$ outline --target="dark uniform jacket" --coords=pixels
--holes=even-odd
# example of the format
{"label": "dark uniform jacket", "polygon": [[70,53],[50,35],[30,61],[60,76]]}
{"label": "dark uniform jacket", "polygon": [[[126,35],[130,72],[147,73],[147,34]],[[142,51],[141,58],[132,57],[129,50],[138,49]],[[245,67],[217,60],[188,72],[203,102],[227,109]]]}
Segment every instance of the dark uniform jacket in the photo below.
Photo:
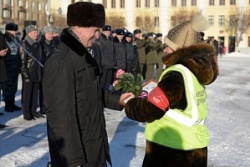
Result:
{"label": "dark uniform jacket", "polygon": [[101,34],[99,40],[100,47],[101,53],[101,65],[103,68],[112,69],[115,67],[115,62],[116,64],[115,60],[116,62],[114,55],[114,49],[113,42],[110,36],[108,39],[104,34]]}
{"label": "dark uniform jacket", "polygon": [[[36,42],[30,38],[31,37],[26,36],[24,41],[22,41],[22,45],[26,50],[25,52],[23,49],[21,56],[22,65],[21,66],[21,71],[22,77],[24,82],[40,82],[41,80],[42,71],[42,67],[38,64],[37,60],[38,61],[41,63],[42,58],[43,54],[42,48],[39,42]],[[29,55],[31,55],[35,58],[33,58]],[[35,61],[36,58],[37,61]]]}
{"label": "dark uniform jacket", "polygon": [[106,166],[106,160],[111,163],[109,152],[108,138],[105,127],[104,107],[108,107],[114,109],[123,109],[118,105],[120,95],[108,92],[102,92],[98,83],[98,66],[96,61],[79,41],[72,31],[68,29],[64,29],[60,37],[60,45],[55,49],[50,57],[46,62],[44,68],[44,78],[43,82],[44,92],[44,103],[46,110],[48,134],[49,147],[52,165],[56,167],[74,167],[82,165],[93,167]]}
{"label": "dark uniform jacket", "polygon": [[[21,63],[20,52],[20,48],[17,43],[17,42],[20,43],[19,39],[16,37],[7,32],[4,35],[5,40],[8,46],[9,50],[5,58],[5,62],[6,66],[10,67],[11,70],[11,73],[17,73],[14,71],[20,72]],[[13,69],[14,72],[12,72]]]}
{"label": "dark uniform jacket", "polygon": [[140,72],[139,64],[138,59],[137,51],[136,46],[131,43],[133,42],[126,42],[127,58],[127,72],[133,72],[131,73],[136,74]]}
{"label": "dark uniform jacket", "polygon": [[[3,82],[7,80],[7,75],[4,61],[4,57],[1,57],[0,55],[0,85],[2,81]],[[0,50],[2,50],[8,48],[8,47],[4,39],[4,37],[2,33],[0,33]],[[1,86],[0,88],[1,90]]]}
{"label": "dark uniform jacket", "polygon": [[55,48],[56,48],[59,43],[58,39],[56,38],[55,38],[50,41],[46,40],[44,36],[43,36],[41,40],[40,41],[43,52],[43,56],[41,62],[43,65],[45,62],[46,61],[53,50]]}
{"label": "dark uniform jacket", "polygon": [[119,41],[119,40],[116,36],[114,39],[114,50],[116,61],[116,65],[117,69],[122,69],[126,71],[127,71],[127,57],[126,48],[126,44],[124,40]]}

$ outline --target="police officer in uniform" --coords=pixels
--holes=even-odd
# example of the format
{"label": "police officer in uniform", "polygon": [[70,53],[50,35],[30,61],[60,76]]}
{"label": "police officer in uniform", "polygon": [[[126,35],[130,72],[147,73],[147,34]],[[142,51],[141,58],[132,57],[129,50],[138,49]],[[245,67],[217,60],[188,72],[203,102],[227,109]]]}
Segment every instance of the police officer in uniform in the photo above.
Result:
{"label": "police officer in uniform", "polygon": [[101,55],[99,61],[101,65],[102,73],[102,74],[100,77],[100,83],[101,87],[105,90],[109,90],[109,86],[110,86],[113,80],[113,72],[115,65],[114,48],[112,39],[111,34],[111,26],[109,25],[104,25],[102,28],[102,33],[100,34],[99,41]]}
{"label": "police officer in uniform", "polygon": [[145,48],[146,58],[146,63],[147,67],[146,74],[146,81],[150,81],[148,80],[153,79],[153,74],[155,69],[154,68],[157,63],[158,63],[158,59],[156,50],[157,42],[156,44],[154,37],[155,39],[155,35],[152,31],[151,33],[148,33],[148,42]]}
{"label": "police officer in uniform", "polygon": [[136,44],[137,51],[139,62],[140,70],[144,78],[145,78],[146,64],[146,58],[145,47],[147,43],[148,42],[144,39],[142,39],[142,34],[140,29],[135,29],[133,32],[135,40],[135,44]]}
{"label": "police officer in uniform", "polygon": [[18,25],[14,23],[7,23],[5,27],[6,33],[5,31],[4,37],[9,49],[9,51],[4,60],[5,62],[8,80],[4,82],[3,89],[3,99],[5,103],[5,111],[8,112],[12,112],[16,110],[21,110],[21,107],[15,105],[15,96],[17,91],[18,83],[18,78],[20,70],[21,64],[20,51],[20,47],[15,43],[20,41],[17,39],[16,34],[18,29]]}
{"label": "police officer in uniform", "polygon": [[116,37],[115,35],[113,42],[114,40],[114,50],[116,61],[116,67],[117,71],[119,69],[123,69],[121,70],[127,71],[127,61],[126,44],[124,40],[123,40],[125,33],[124,29],[116,29]]}
{"label": "police officer in uniform", "polygon": [[131,73],[136,77],[138,73],[140,73],[139,63],[138,58],[137,52],[136,45],[134,45],[133,38],[133,34],[130,32],[126,32],[124,38],[125,44],[126,42],[127,58],[127,72],[130,72]]}

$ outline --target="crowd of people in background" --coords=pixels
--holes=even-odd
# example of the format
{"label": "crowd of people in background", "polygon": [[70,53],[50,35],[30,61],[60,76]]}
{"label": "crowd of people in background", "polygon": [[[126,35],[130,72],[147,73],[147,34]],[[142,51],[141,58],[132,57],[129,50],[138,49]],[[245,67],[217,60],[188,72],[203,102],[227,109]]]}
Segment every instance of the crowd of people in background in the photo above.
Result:
{"label": "crowd of people in background", "polygon": [[[1,68],[0,81],[1,85],[0,89],[2,94],[0,96],[4,98],[0,99],[4,102],[4,112],[13,112],[23,110],[23,118],[26,120],[33,120],[37,118],[44,118],[45,113],[43,109],[42,76],[42,68],[50,53],[57,46],[59,33],[58,28],[51,26],[46,26],[39,30],[35,25],[30,25],[26,26],[22,34],[19,33],[17,24],[10,22],[5,25],[5,31],[0,33],[1,52],[1,56],[0,60]],[[15,99],[18,87],[18,83],[19,73],[22,77],[21,102],[22,106],[17,106],[16,103],[16,99]],[[37,111],[38,104],[40,107],[40,112]],[[4,128],[6,126],[1,124],[0,128]],[[6,50],[6,53],[2,52]],[[4,115],[1,112],[0,115]]]}
{"label": "crowd of people in background", "polygon": [[[39,29],[34,25],[27,25],[21,34],[16,23],[11,22],[6,24],[5,29],[1,34],[2,37],[1,42],[3,45],[1,49],[6,49],[6,55],[1,55],[1,69],[5,69],[0,72],[7,76],[1,81],[2,102],[4,100],[4,112],[11,112],[23,110],[23,118],[27,121],[45,117],[45,113],[43,103],[43,89],[42,85],[43,75],[43,66],[53,49],[57,48],[60,32],[60,28],[52,26],[46,26]],[[145,81],[152,79],[158,79],[163,69],[163,64],[161,59],[164,55],[163,51],[165,47],[162,41],[162,33],[155,33],[151,32],[147,33],[142,33],[141,29],[136,29],[132,32],[131,32],[124,28],[112,29],[111,25],[104,25],[101,30],[96,32],[96,36],[92,46],[88,48],[93,54],[98,63],[101,72],[100,79],[101,88],[107,90],[112,90],[112,84],[115,79],[115,74],[118,69],[122,69],[127,72],[131,73],[136,77],[138,73],[142,74]],[[22,106],[17,106],[15,97],[17,92],[19,75],[20,73],[22,78],[21,101]]]}
{"label": "crowd of people in background", "polygon": [[[40,29],[33,25],[26,26],[21,37],[21,35],[18,30],[18,26],[14,23],[8,23],[5,27],[5,32],[1,36],[2,49],[9,48],[5,55],[1,55],[1,64],[4,63],[6,67],[0,66],[6,69],[6,75],[7,79],[0,80],[3,100],[5,104],[4,110],[7,112],[13,112],[23,109],[23,118],[26,120],[32,120],[45,117],[45,113],[43,105],[42,69],[52,50],[56,48],[58,44],[58,38],[60,34],[60,30],[58,27],[50,26],[46,26]],[[162,41],[162,33],[153,33],[155,32],[143,33],[140,29],[136,29],[131,32],[124,28],[118,28],[114,29],[109,25],[104,25],[100,30],[96,32],[93,44],[89,50],[97,61],[101,72],[100,79],[100,85],[103,90],[112,90],[112,84],[115,79],[115,73],[119,68],[136,76],[140,73],[144,78],[145,83],[151,79],[158,80],[160,75],[164,68],[162,61],[162,57],[166,54],[162,53],[166,46]],[[215,59],[218,63],[218,55],[222,56],[225,52],[225,46],[220,45],[213,37],[208,40],[204,40],[205,42],[213,44],[216,49]],[[18,83],[18,79],[20,72],[22,77],[22,92],[21,101],[22,107],[15,104],[15,99]],[[5,73],[5,70],[1,70],[1,73]],[[205,34],[201,34],[202,39]],[[37,111],[38,107],[39,105],[40,111]]]}

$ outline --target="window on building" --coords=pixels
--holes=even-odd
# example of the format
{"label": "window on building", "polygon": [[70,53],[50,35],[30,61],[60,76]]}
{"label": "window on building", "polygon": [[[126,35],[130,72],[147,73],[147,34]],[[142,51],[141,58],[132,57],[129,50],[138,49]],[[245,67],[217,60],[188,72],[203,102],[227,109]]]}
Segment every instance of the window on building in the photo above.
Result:
{"label": "window on building", "polygon": [[3,17],[6,18],[11,18],[11,12],[8,10],[4,10],[3,13]]}
{"label": "window on building", "polygon": [[26,10],[29,6],[29,2],[27,1],[26,1],[25,6]]}
{"label": "window on building", "polygon": [[155,0],[155,5],[153,6],[158,7],[159,7],[159,3],[161,3],[159,1],[161,0]]}
{"label": "window on building", "polygon": [[214,26],[214,16],[213,15],[209,15],[208,18],[208,22],[210,26]]}
{"label": "window on building", "polygon": [[181,2],[181,6],[186,6],[186,0],[182,0]]}
{"label": "window on building", "polygon": [[154,25],[155,27],[159,27],[159,16],[155,16],[157,17],[154,17]]}
{"label": "window on building", "polygon": [[219,15],[219,26],[221,27],[225,26],[225,16],[223,15]]}
{"label": "window on building", "polygon": [[24,4],[23,5],[23,0],[18,0],[18,6],[23,6]]}
{"label": "window on building", "polygon": [[176,7],[177,5],[177,4],[176,0],[172,0],[171,5],[172,6]]}
{"label": "window on building", "polygon": [[116,8],[116,0],[111,0],[111,8]]}
{"label": "window on building", "polygon": [[32,9],[36,9],[36,2],[32,2]]}
{"label": "window on building", "polygon": [[141,6],[141,0],[136,0],[136,8],[140,8]]}
{"label": "window on building", "polygon": [[146,8],[150,8],[150,0],[145,0],[145,6]]}
{"label": "window on building", "polygon": [[107,8],[107,0],[103,0],[102,5],[103,3],[104,8]]}
{"label": "window on building", "polygon": [[196,6],[197,5],[197,1],[195,0],[191,0],[191,6]]}
{"label": "window on building", "polygon": [[225,0],[221,0],[219,1],[219,5],[223,6],[222,5],[224,6],[225,4]]}
{"label": "window on building", "polygon": [[236,5],[236,1],[234,0],[230,0],[230,5]]}
{"label": "window on building", "polygon": [[38,3],[38,10],[42,10],[42,4],[40,3]]}
{"label": "window on building", "polygon": [[209,4],[210,6],[214,6],[214,0],[209,0]]}
{"label": "window on building", "polygon": [[120,0],[120,8],[125,8],[125,0]]}

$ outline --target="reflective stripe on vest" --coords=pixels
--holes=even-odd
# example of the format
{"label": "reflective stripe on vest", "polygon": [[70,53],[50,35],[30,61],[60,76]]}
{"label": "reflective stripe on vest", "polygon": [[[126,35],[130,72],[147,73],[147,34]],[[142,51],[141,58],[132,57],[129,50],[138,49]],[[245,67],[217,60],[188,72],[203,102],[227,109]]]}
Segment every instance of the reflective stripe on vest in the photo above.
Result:
{"label": "reflective stripe on vest", "polygon": [[[164,75],[168,72],[173,70],[181,73],[184,79],[185,85],[185,89],[188,108],[190,109],[190,116],[185,116],[182,111],[179,111],[174,109],[170,109],[170,110],[166,112],[166,116],[167,116],[180,123],[184,125],[189,127],[196,124],[202,124],[204,123],[204,119],[200,119],[198,118],[199,112],[199,110],[196,103],[196,97],[194,88],[196,84],[194,84],[194,80],[197,80],[194,75],[190,72],[191,71],[184,66],[179,64],[171,67],[163,72],[159,80],[160,81]],[[185,75],[182,74],[184,73]],[[184,109],[187,110],[189,109]]]}
{"label": "reflective stripe on vest", "polygon": [[164,70],[159,80],[159,82],[166,73],[174,71],[178,72],[182,75],[184,82],[187,105],[184,110],[176,109],[170,109],[162,118],[146,124],[145,132],[145,136],[147,140],[165,146],[177,149],[186,150],[190,150],[198,148],[202,148],[207,146],[209,142],[209,136],[207,128],[203,123],[207,115],[207,107],[205,87],[199,83],[197,79],[192,72],[185,67],[181,65],[174,65]]}

